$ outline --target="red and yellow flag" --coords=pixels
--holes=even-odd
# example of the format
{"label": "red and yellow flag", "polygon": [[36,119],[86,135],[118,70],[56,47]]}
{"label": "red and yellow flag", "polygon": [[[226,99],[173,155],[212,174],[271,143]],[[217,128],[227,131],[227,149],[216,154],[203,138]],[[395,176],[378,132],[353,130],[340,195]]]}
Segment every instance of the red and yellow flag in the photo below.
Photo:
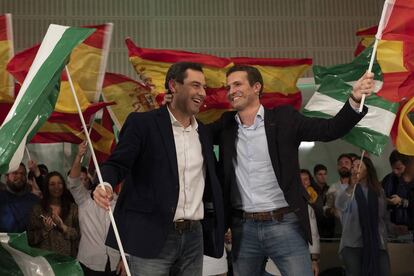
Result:
{"label": "red and yellow flag", "polygon": [[399,152],[404,154],[414,156],[414,127],[413,122],[408,115],[414,110],[414,97],[404,104],[401,110],[399,115],[398,122],[397,134],[395,140],[395,147]]}
{"label": "red and yellow flag", "polygon": [[236,64],[244,64],[257,67],[263,76],[264,82],[264,91],[261,101],[264,106],[270,108],[280,105],[289,104],[299,109],[301,104],[301,94],[296,85],[297,80],[312,63],[311,59],[282,59],[260,58],[225,58],[204,54],[181,51],[142,48],[135,45],[132,40],[128,38],[126,42],[129,52],[129,57],[134,69],[147,86],[151,87],[153,93],[157,98],[165,92],[164,86],[166,73],[171,64],[181,61],[187,61],[196,62],[202,64],[207,86],[206,92],[207,96],[203,105],[197,117],[205,123],[213,122],[220,117],[223,112],[232,109],[227,100],[226,81],[226,71],[232,66]]}
{"label": "red and yellow flag", "polygon": [[[111,103],[97,102],[101,91],[106,64],[108,52],[109,43],[112,31],[112,24],[103,24],[105,25],[87,26],[97,30],[81,44],[73,50],[68,66],[79,102],[86,121],[89,122],[95,113]],[[62,76],[59,96],[54,111],[48,120],[34,137],[31,143],[49,143],[62,142],[79,143],[85,139],[78,113],[65,71]],[[22,83],[27,74],[39,48],[39,44],[15,55],[13,59],[8,63],[7,69],[15,78],[18,82]],[[95,137],[93,140],[95,149],[102,152],[106,153],[110,152],[108,146],[109,142],[103,140],[113,139],[113,133],[110,134],[97,124],[92,124],[92,128],[91,136]]]}
{"label": "red and yellow flag", "polygon": [[3,15],[0,15],[0,103],[4,104],[7,103],[12,103],[14,100],[14,82],[12,77],[6,69],[8,63],[14,54],[13,41],[12,22],[12,18],[11,14],[7,14]]}
{"label": "red and yellow flag", "polygon": [[104,101],[116,103],[114,104],[116,105],[108,106],[108,110],[115,125],[118,130],[121,128],[129,113],[134,112],[145,112],[159,107],[157,102],[149,87],[142,83],[138,82],[120,74],[110,73],[106,73],[102,91],[102,94]]}

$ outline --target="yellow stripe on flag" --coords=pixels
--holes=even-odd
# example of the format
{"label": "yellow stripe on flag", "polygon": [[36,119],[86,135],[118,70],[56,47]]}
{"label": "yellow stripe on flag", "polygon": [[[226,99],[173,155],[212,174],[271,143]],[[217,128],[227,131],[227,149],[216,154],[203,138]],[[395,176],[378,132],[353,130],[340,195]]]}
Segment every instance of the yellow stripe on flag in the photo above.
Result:
{"label": "yellow stripe on flag", "polygon": [[[137,56],[130,57],[130,61],[138,74],[143,81],[148,85],[152,87],[155,94],[164,93],[165,91],[165,77],[169,67],[173,64],[165,62],[160,62],[143,59]],[[226,78],[225,74],[228,69],[234,64],[232,62],[223,68],[219,68],[207,66],[203,66],[204,74],[206,78],[206,83],[208,87],[213,88],[218,88],[226,86]]]}
{"label": "yellow stripe on flag", "polygon": [[151,94],[151,91],[142,87],[135,82],[131,81],[129,82],[128,81],[109,85],[103,88],[102,93],[105,101],[109,102],[113,102],[117,103],[109,108],[110,113],[112,113],[111,117],[113,120],[117,128],[120,129],[124,123],[129,113],[134,112],[143,112],[158,108],[158,105],[153,94]]}
{"label": "yellow stripe on flag", "polygon": [[[78,113],[74,98],[68,81],[61,81],[60,92],[56,103],[54,111],[58,112],[67,113],[71,113],[73,114]],[[82,90],[77,82],[73,82],[74,86],[77,97],[81,107],[82,111],[85,111],[90,104],[83,90]]]}
{"label": "yellow stripe on flag", "polygon": [[96,102],[97,92],[97,84],[99,76],[102,59],[102,49],[98,49],[94,47],[87,45],[83,43],[76,47],[72,52],[68,66],[72,79],[79,84],[89,102]]}
{"label": "yellow stripe on flag", "polygon": [[414,155],[414,126],[408,117],[408,113],[410,113],[414,108],[414,96],[404,105],[401,111],[399,119],[398,130],[396,140],[396,149],[401,153],[408,155]]}
{"label": "yellow stripe on flag", "polygon": [[305,64],[303,65],[282,67],[268,66],[252,65],[255,67],[261,72],[263,78],[264,86],[264,93],[280,93],[285,95],[297,93],[299,90],[296,85],[299,78],[309,67],[309,65]]}
{"label": "yellow stripe on flag", "polygon": [[404,67],[403,46],[403,41],[395,41],[381,40],[378,45],[377,52],[377,60],[380,66],[383,73],[405,72],[408,70]]}

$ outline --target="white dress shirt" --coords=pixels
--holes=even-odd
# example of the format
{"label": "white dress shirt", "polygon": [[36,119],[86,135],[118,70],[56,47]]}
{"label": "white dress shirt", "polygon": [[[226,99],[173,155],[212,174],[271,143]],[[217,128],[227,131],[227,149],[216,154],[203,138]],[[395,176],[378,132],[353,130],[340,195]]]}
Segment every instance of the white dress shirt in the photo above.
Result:
{"label": "white dress shirt", "polygon": [[190,126],[184,128],[180,122],[176,120],[172,113],[168,109],[171,120],[174,137],[177,160],[179,180],[179,195],[178,202],[174,218],[174,221],[183,219],[188,220],[200,220],[204,217],[203,198],[205,183],[205,171],[201,145],[198,132],[198,125],[196,119],[192,116]]}

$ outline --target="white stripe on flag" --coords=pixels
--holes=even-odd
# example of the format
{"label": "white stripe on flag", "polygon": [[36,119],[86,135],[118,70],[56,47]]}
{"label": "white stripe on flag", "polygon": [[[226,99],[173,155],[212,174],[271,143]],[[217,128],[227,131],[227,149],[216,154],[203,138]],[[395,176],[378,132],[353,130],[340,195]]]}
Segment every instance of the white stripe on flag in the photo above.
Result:
{"label": "white stripe on flag", "polygon": [[[362,127],[371,129],[386,136],[388,136],[391,130],[394,121],[396,116],[395,114],[389,111],[371,105],[367,105],[369,111],[364,117],[357,125],[357,127]],[[317,111],[331,116],[335,116],[342,107],[343,107],[344,103],[340,101],[330,97],[316,91],[305,107],[306,110],[313,111]]]}
{"label": "white stripe on flag", "polygon": [[[4,121],[3,125],[7,123],[13,116],[15,112],[14,112],[20,102],[26,91],[28,87],[44,62],[49,56],[57,44],[60,40],[64,32],[70,27],[51,24],[49,27],[36,56],[24,81],[15,101],[10,111]],[[43,41],[48,41],[48,43],[43,43]]]}
{"label": "white stripe on flag", "polygon": [[11,159],[9,165],[9,170],[7,171],[11,172],[15,171],[19,168],[20,164],[22,161],[24,153],[24,149],[26,145],[27,137],[31,132],[37,124],[39,120],[39,116],[36,116],[36,117],[33,122],[29,129],[24,136],[21,142],[15,152],[15,153]]}
{"label": "white stripe on flag", "polygon": [[6,239],[2,234],[1,245],[2,247],[9,252],[25,276],[26,275],[52,276],[56,276],[52,268],[49,263],[45,258],[41,256],[33,257],[10,246],[7,243],[9,239]]}

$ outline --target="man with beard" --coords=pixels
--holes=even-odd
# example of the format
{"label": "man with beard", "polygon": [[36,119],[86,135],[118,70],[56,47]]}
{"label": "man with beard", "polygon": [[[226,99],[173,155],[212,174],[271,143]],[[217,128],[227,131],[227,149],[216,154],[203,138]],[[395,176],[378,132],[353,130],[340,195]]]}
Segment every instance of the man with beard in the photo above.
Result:
{"label": "man with beard", "polygon": [[340,177],[339,181],[331,185],[326,195],[326,204],[324,207],[324,212],[327,217],[335,218],[335,225],[334,236],[338,237],[341,236],[342,230],[340,219],[340,212],[335,207],[335,202],[336,196],[348,187],[351,175],[352,159],[348,154],[341,154],[337,160],[337,167],[338,173]]}
{"label": "man with beard", "polygon": [[34,204],[37,203],[38,199],[35,195],[31,193],[30,188],[27,184],[27,175],[26,168],[22,162],[17,170],[6,174],[6,190],[0,192],[0,232],[4,232],[19,233],[25,231],[31,209]]}

